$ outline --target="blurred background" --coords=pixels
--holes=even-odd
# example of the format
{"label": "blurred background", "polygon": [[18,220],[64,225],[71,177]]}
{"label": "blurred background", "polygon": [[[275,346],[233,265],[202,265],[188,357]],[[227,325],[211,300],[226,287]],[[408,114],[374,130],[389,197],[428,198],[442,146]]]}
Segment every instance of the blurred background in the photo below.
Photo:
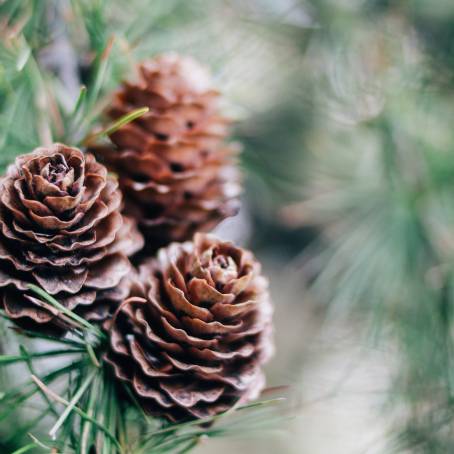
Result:
{"label": "blurred background", "polygon": [[[245,185],[242,212],[219,227],[218,234],[249,246],[262,261],[270,280],[275,309],[276,356],[268,368],[269,386],[288,386],[288,405],[295,416],[276,432],[207,441],[194,450],[200,454],[240,452],[306,454],[356,454],[386,452],[445,453],[454,451],[454,345],[453,341],[454,265],[454,5],[452,0],[137,0],[122,1],[74,0],[78,17],[64,0],[41,12],[47,17],[47,27],[33,34],[39,60],[54,72],[73,99],[77,97],[80,82],[90,78],[90,59],[115,34],[111,60],[103,90],[107,92],[132,69],[133,61],[171,50],[193,56],[211,68],[218,86],[225,95],[225,110],[234,121],[234,139],[241,143]],[[27,104],[20,90],[31,81],[17,80],[13,90],[3,89],[0,101],[0,132],[10,145],[2,157],[3,165],[33,142],[40,131],[15,131],[11,105],[22,111]],[[0,65],[0,88],[5,79],[7,68]],[[68,61],[60,67],[62,54]]]}

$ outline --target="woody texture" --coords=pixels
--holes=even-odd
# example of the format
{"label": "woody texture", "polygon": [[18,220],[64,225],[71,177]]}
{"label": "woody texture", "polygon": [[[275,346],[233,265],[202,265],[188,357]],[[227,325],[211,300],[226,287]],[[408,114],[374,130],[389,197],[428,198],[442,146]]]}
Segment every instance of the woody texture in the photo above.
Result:
{"label": "woody texture", "polygon": [[18,157],[8,169],[1,181],[0,206],[0,293],[3,307],[7,316],[24,326],[33,328],[50,326],[65,329],[65,323],[56,311],[34,297],[29,290],[29,284],[36,284],[58,300],[60,304],[90,320],[102,320],[117,308],[117,302],[123,299],[129,290],[128,276],[131,266],[127,257],[143,245],[143,240],[132,220],[125,218],[119,212],[123,199],[116,181],[108,175],[105,167],[97,162],[92,155],[83,153],[78,149],[59,144],[48,147],[38,148],[31,153]]}
{"label": "woody texture", "polygon": [[175,55],[164,55],[138,66],[138,80],[134,82],[125,81],[115,96],[106,114],[113,121],[141,107],[149,107],[149,112],[110,135],[113,145],[95,147],[94,151],[110,170],[118,174],[120,186],[125,195],[125,212],[135,218],[146,238],[148,247],[154,250],[173,241],[186,241],[197,231],[205,232],[211,230],[222,220],[237,213],[239,208],[238,197],[240,190],[238,172],[235,163],[238,148],[226,142],[228,121],[220,114],[219,93],[213,89],[209,73],[192,59]]}
{"label": "woody texture", "polygon": [[272,314],[267,281],[261,274],[260,265],[250,252],[206,234],[196,234],[193,241],[180,244],[174,243],[158,252],[157,257],[146,262],[140,268],[137,282],[129,298],[122,303],[112,321],[110,332],[111,346],[106,358],[118,378],[130,384],[137,400],[148,413],[163,416],[173,421],[207,418],[223,412],[234,406],[256,398],[262,390],[265,382],[262,366],[272,354],[271,323]]}

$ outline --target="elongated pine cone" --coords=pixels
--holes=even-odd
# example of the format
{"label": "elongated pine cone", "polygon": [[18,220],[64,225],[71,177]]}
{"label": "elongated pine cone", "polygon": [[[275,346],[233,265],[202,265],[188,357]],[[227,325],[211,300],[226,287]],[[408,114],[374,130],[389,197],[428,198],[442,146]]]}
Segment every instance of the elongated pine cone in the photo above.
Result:
{"label": "elongated pine cone", "polygon": [[61,304],[91,320],[103,320],[109,311],[114,312],[117,306],[112,304],[124,298],[129,291],[128,274],[131,266],[127,257],[142,246],[143,240],[133,221],[119,214],[122,198],[117,182],[107,175],[107,169],[97,162],[91,154],[85,155],[78,149],[59,144],[55,144],[47,148],[38,148],[31,153],[18,157],[1,180],[0,210],[0,292],[3,307],[7,315],[22,325],[33,328],[65,328],[65,324],[50,307],[43,306],[28,289],[29,284],[37,285],[56,298]]}
{"label": "elongated pine cone", "polygon": [[209,231],[223,219],[236,214],[239,208],[238,197],[240,190],[238,171],[235,165],[237,148],[224,142],[227,132],[227,121],[219,113],[218,103],[219,93],[212,89],[209,74],[192,59],[171,55],[165,55],[143,64],[138,68],[140,75],[138,83],[125,82],[117,93],[107,114],[114,120],[141,107],[149,107],[148,113],[112,134],[111,139],[115,146],[99,146],[93,151],[110,169],[118,174],[121,188],[125,195],[126,212],[136,218],[150,248],[154,250],[171,242],[189,240],[196,231]]}
{"label": "elongated pine cone", "polygon": [[268,282],[260,273],[260,266],[251,253],[205,234],[196,234],[193,242],[180,244],[174,243],[158,252],[157,257],[140,267],[139,284],[132,296],[123,303],[112,320],[111,332],[111,349],[105,358],[113,367],[118,378],[131,384],[137,399],[147,412],[176,421],[209,417],[227,410],[237,403],[243,403],[259,396],[265,381],[261,366],[270,356],[273,350],[271,335],[272,327],[271,323],[272,309],[267,288]]}

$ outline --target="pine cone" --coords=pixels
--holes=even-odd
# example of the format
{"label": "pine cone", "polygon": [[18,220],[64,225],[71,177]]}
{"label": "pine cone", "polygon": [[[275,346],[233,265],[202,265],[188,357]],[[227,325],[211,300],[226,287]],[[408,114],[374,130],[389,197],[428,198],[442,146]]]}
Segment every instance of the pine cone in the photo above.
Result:
{"label": "pine cone", "polygon": [[264,386],[264,377],[261,366],[269,357],[273,349],[271,338],[271,306],[267,289],[267,281],[260,273],[260,266],[251,253],[204,234],[196,234],[193,243],[173,244],[159,251],[157,257],[142,266],[139,273],[139,285],[121,306],[112,320],[111,332],[111,348],[105,359],[113,366],[115,374],[119,379],[131,383],[138,400],[147,412],[176,421],[213,416],[230,408],[235,404],[256,398]]}
{"label": "pine cone", "polygon": [[112,107],[107,112],[111,119],[117,119],[135,109],[145,106],[151,108],[148,113],[112,134],[111,139],[116,147],[97,147],[95,151],[108,167],[119,175],[120,185],[125,195],[126,211],[136,218],[152,249],[156,249],[173,241],[183,241],[191,238],[196,231],[209,231],[222,220],[237,213],[239,206],[237,198],[240,191],[238,174],[234,162],[237,152],[236,148],[224,142],[227,131],[227,121],[219,114],[217,104],[219,94],[212,89],[209,74],[193,60],[172,55],[159,57],[139,67],[140,78],[137,83],[125,82],[115,97]]}
{"label": "pine cone", "polygon": [[103,320],[110,309],[113,313],[117,306],[112,307],[112,303],[124,299],[129,291],[127,275],[131,267],[127,256],[137,251],[144,242],[132,220],[125,218],[119,213],[122,197],[116,181],[107,175],[106,167],[96,162],[92,155],[84,155],[80,150],[56,143],[48,148],[38,148],[31,153],[18,157],[1,181],[0,209],[0,284],[3,306],[7,315],[22,325],[33,328],[41,327],[65,328],[65,324],[48,308],[44,308],[28,289],[28,284],[32,283],[40,286],[65,306],[91,320]]}

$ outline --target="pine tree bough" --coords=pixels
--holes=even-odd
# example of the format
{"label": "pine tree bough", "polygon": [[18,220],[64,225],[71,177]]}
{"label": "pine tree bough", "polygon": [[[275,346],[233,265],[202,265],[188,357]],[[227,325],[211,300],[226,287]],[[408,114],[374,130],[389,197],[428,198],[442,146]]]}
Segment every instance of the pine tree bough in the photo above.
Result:
{"label": "pine tree bough", "polygon": [[48,148],[38,148],[31,153],[19,157],[8,169],[1,181],[0,208],[0,281],[2,304],[7,315],[22,326],[37,328],[66,329],[65,325],[55,312],[44,307],[28,290],[28,284],[36,284],[55,297],[62,305],[90,320],[103,320],[116,309],[118,301],[124,299],[129,290],[129,273],[131,266],[127,257],[142,247],[143,240],[133,221],[119,213],[123,201],[116,180],[107,175],[107,170],[89,154],[84,154],[78,149],[59,144],[55,144]]}
{"label": "pine tree bough", "polygon": [[224,412],[233,406],[257,398],[265,383],[261,365],[269,359],[273,351],[271,318],[272,313],[267,280],[261,275],[260,266],[251,253],[205,234],[196,234],[193,242],[175,243],[159,251],[157,257],[147,261],[141,266],[130,297],[123,302],[112,320],[110,331],[111,348],[105,359],[113,366],[117,378],[131,384],[137,399],[146,411],[155,415],[164,416],[173,421],[204,418]]}
{"label": "pine tree bough", "polygon": [[110,135],[114,146],[98,146],[93,150],[111,170],[118,174],[121,188],[125,195],[125,212],[136,219],[147,240],[148,249],[154,250],[173,241],[186,241],[197,231],[208,232],[225,218],[236,214],[239,208],[238,197],[240,190],[238,171],[234,163],[238,148],[225,142],[228,121],[219,113],[218,101],[219,93],[213,89],[209,74],[192,59],[171,55],[164,55],[137,67],[140,74],[138,82],[125,82],[114,98],[106,115],[115,120],[141,107],[149,107],[149,112]]}

